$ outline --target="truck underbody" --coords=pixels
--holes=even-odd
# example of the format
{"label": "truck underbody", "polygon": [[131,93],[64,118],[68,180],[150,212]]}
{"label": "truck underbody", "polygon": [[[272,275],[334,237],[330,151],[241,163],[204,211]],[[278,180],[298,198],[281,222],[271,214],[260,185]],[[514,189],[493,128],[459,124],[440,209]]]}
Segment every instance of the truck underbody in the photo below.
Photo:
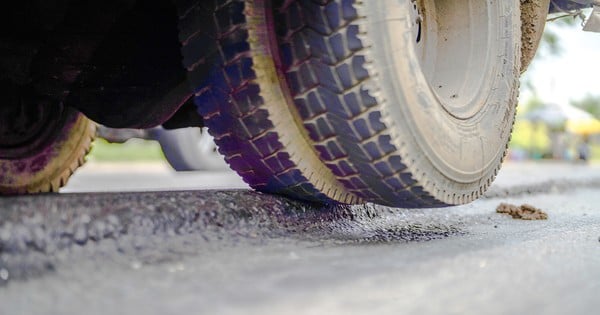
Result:
{"label": "truck underbody", "polygon": [[[24,94],[45,100],[49,104],[62,104],[79,110],[98,123],[113,127],[147,128],[166,123],[170,127],[202,126],[202,118],[192,109],[191,93],[186,80],[186,71],[181,65],[182,58],[178,36],[176,8],[171,1],[56,1],[22,1],[11,10],[3,10],[1,22],[2,32],[0,43],[0,78],[3,95],[13,94],[12,100],[22,99]],[[8,111],[7,107],[22,106],[22,102],[4,102],[2,109]],[[181,113],[174,115],[181,108]]]}
{"label": "truck underbody", "polygon": [[566,11],[577,10],[591,7],[595,0],[552,0],[550,3],[550,8],[549,13],[554,13]]}
{"label": "truck underbody", "polygon": [[[117,128],[150,128],[164,123],[168,129],[203,125],[202,119],[196,112],[186,80],[186,70],[180,66],[182,58],[178,36],[176,8],[171,0],[149,1],[79,1],[57,0],[40,2],[30,0],[20,2],[10,10],[3,10],[1,22],[0,57],[0,78],[3,95],[14,94],[15,86],[29,94],[35,94],[77,109],[93,120],[104,125]],[[593,0],[551,0],[550,13],[586,8],[591,6]],[[5,102],[3,108],[10,106]]]}
{"label": "truck underbody", "polygon": [[365,1],[339,0],[160,0],[154,1],[24,0],[0,12],[0,186],[0,195],[56,191],[83,161],[95,132],[95,123],[117,128],[149,128],[161,125],[167,129],[207,126],[227,163],[255,189],[310,201],[354,204],[367,202],[406,207],[437,207],[474,201],[489,187],[503,161],[516,110],[519,77],[535,53],[548,12],[564,12],[592,6],[593,0],[513,0],[481,1],[391,0]]}

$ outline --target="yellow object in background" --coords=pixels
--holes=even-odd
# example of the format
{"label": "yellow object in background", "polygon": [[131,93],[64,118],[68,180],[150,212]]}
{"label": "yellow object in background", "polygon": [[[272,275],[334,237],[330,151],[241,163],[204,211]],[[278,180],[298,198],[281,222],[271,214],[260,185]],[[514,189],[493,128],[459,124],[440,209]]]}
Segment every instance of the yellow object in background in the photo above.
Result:
{"label": "yellow object in background", "polygon": [[585,135],[597,134],[600,133],[600,120],[592,118],[588,118],[590,119],[570,120],[566,121],[566,130],[569,132],[574,134]]}

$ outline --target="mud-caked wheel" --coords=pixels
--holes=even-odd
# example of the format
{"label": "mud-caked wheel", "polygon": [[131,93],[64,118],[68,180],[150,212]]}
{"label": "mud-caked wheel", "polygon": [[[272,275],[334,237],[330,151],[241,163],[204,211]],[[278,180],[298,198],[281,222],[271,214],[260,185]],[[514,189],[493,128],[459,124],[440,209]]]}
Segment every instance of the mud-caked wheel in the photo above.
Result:
{"label": "mud-caked wheel", "polygon": [[30,194],[48,192],[57,192],[59,188],[65,185],[68,179],[78,167],[84,163],[84,157],[88,153],[95,134],[96,125],[82,114],[75,110],[58,104],[37,99],[29,99],[21,97],[25,92],[21,93],[15,89],[10,89],[11,94],[16,97],[10,98],[0,109],[0,195],[9,195]]}
{"label": "mud-caked wheel", "polygon": [[374,1],[333,0],[325,1],[298,0],[294,1],[273,0],[278,44],[283,68],[295,104],[316,151],[346,189],[363,200],[392,206],[433,207],[470,202],[483,194],[495,176],[504,158],[513,122],[517,100],[521,42],[519,0],[497,1],[378,0]]}
{"label": "mud-caked wheel", "polygon": [[[505,155],[517,103],[521,40],[519,1],[478,1],[392,0],[370,1],[336,0],[323,1],[303,0],[196,1],[181,11],[180,24],[183,53],[199,110],[229,164],[255,189],[310,200],[354,203],[367,201],[391,206],[434,207],[470,202],[483,194],[495,176]],[[200,28],[202,21],[213,21],[213,26]],[[201,75],[210,66],[209,76]]]}

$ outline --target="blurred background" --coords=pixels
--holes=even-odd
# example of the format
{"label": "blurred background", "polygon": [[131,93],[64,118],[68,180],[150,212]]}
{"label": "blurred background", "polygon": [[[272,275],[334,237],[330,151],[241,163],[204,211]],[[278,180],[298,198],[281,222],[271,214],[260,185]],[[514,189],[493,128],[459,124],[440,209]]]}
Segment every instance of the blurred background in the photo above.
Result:
{"label": "blurred background", "polygon": [[566,17],[548,23],[536,57],[525,74],[521,77],[521,94],[509,154],[510,160],[554,160],[574,162],[589,162],[600,161],[600,34],[581,31],[581,19],[577,17]]}

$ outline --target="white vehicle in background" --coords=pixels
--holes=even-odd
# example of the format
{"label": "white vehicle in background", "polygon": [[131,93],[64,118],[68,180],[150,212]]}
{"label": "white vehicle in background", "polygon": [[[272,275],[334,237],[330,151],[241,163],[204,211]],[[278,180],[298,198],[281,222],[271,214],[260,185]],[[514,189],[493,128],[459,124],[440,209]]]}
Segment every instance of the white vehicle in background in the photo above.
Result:
{"label": "white vehicle in background", "polygon": [[166,159],[171,166],[177,171],[207,171],[224,170],[229,169],[223,158],[218,152],[212,136],[209,135],[206,128],[202,128],[192,127],[168,130],[161,127],[149,129],[122,129],[110,128],[103,126],[99,126],[97,131],[98,137],[103,138],[111,143],[123,143],[132,138],[157,141],[160,145]]}

